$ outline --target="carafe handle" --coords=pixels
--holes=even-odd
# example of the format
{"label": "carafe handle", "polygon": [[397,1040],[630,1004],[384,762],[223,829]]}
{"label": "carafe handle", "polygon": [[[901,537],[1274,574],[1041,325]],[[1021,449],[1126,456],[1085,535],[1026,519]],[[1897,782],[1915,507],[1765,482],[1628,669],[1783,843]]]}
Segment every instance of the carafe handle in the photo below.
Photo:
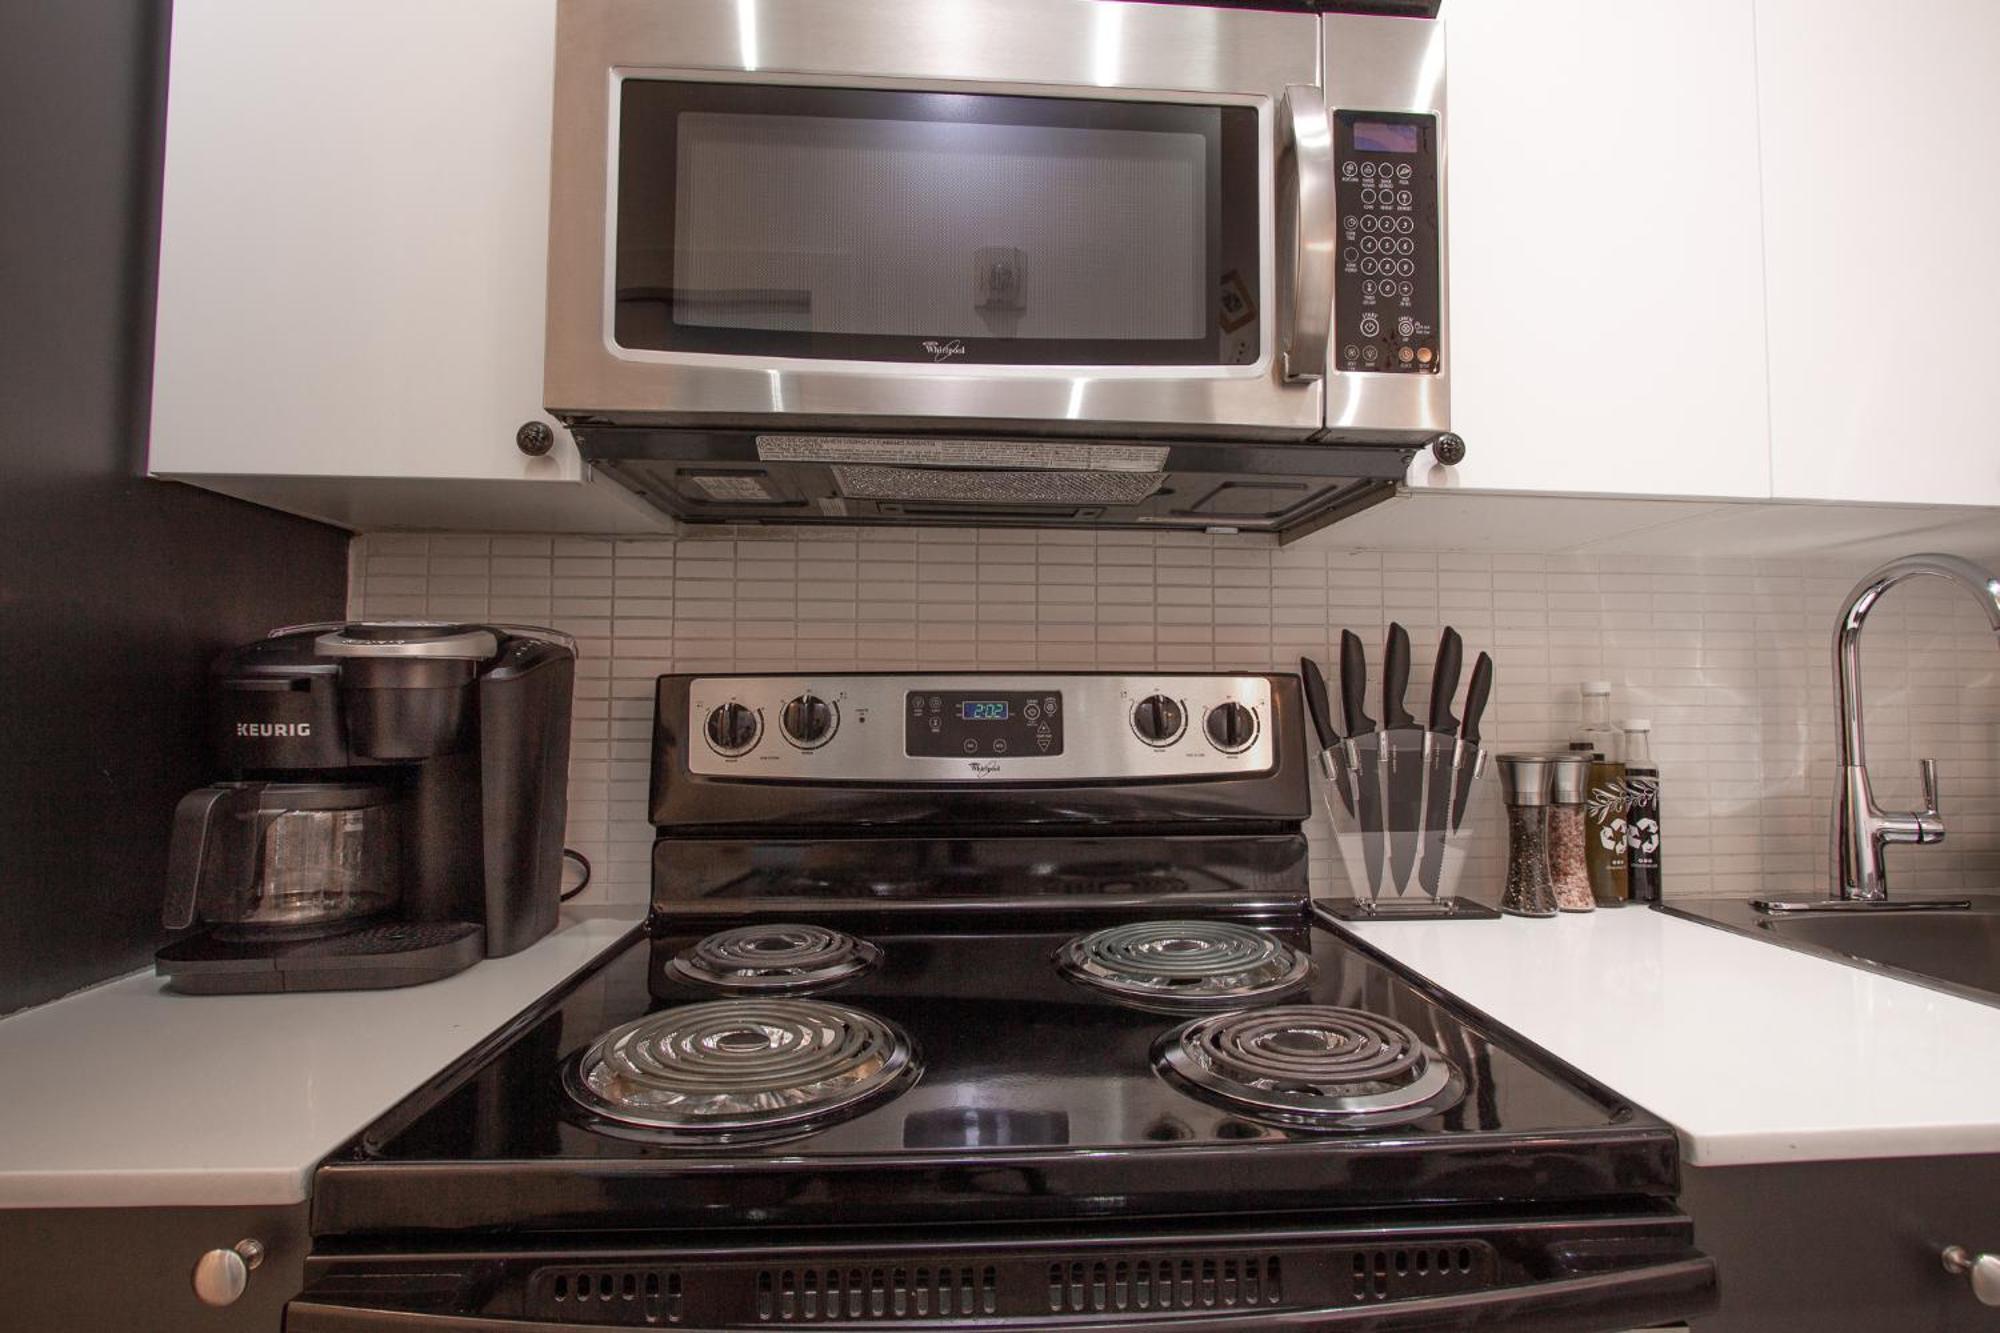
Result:
{"label": "carafe handle", "polygon": [[179,930],[193,924],[198,902],[214,900],[213,890],[220,883],[227,883],[232,899],[249,880],[254,863],[258,829],[254,818],[263,784],[236,784],[203,787],[185,795],[177,805],[172,831],[162,923],[167,930]]}

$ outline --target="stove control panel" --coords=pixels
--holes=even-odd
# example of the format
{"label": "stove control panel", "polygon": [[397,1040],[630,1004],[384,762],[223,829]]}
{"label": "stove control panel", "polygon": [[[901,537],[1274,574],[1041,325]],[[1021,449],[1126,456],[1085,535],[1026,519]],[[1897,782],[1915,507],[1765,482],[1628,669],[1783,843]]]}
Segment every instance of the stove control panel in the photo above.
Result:
{"label": "stove control panel", "polygon": [[1227,674],[1097,675],[980,673],[952,675],[712,676],[692,679],[683,734],[687,766],[694,774],[776,781],[863,783],[929,783],[1134,781],[1260,774],[1276,767],[1271,684],[1262,676]]}

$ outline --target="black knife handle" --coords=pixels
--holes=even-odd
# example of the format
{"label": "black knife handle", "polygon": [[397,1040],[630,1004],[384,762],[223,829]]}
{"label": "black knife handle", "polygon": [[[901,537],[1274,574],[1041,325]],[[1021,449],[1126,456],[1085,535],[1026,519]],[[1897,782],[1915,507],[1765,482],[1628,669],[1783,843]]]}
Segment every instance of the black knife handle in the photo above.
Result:
{"label": "black knife handle", "polygon": [[1340,739],[1331,722],[1331,708],[1327,682],[1317,662],[1311,658],[1301,656],[1300,667],[1307,709],[1322,750],[1331,749]]}
{"label": "black knife handle", "polygon": [[1364,647],[1361,640],[1350,630],[1342,632],[1340,662],[1340,687],[1342,699],[1343,731],[1350,738],[1375,732],[1375,724],[1364,712],[1367,677]]}
{"label": "black knife handle", "polygon": [[1467,692],[1464,720],[1460,730],[1460,737],[1469,744],[1478,744],[1480,740],[1480,721],[1489,699],[1493,678],[1493,663],[1489,654],[1481,652],[1475,662]]}
{"label": "black knife handle", "polygon": [[1428,726],[1431,731],[1448,734],[1455,731],[1459,724],[1452,712],[1452,703],[1458,687],[1462,661],[1462,640],[1454,628],[1446,627],[1442,633],[1432,674]]}
{"label": "black knife handle", "polygon": [[1383,677],[1383,729],[1414,728],[1417,722],[1404,705],[1410,669],[1411,648],[1408,633],[1399,623],[1391,622],[1386,643]]}

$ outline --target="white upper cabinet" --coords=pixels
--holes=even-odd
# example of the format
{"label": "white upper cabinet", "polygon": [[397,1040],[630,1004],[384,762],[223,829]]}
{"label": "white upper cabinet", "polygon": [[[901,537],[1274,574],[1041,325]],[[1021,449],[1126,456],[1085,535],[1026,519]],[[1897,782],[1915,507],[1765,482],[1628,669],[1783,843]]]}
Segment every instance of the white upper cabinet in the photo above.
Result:
{"label": "white upper cabinet", "polygon": [[1855,0],[1757,0],[1757,34],[1769,307],[1774,493],[1782,498],[2000,505],[2000,417],[1993,368],[2000,354],[2000,6],[1992,0],[1910,0],[1887,6]]}
{"label": "white upper cabinet", "polygon": [[[589,483],[572,441],[541,409],[554,0],[177,0],[173,12],[150,470],[352,526],[476,526],[649,530],[662,522],[611,483]],[[554,450],[536,459],[516,446],[517,429],[536,420],[555,432]]]}
{"label": "white upper cabinet", "polygon": [[1445,6],[1449,79],[1448,166],[1454,429],[1467,440],[1468,457],[1458,468],[1433,470],[1427,452],[1412,467],[1412,483],[1481,489],[1764,498],[1770,486],[1758,197],[1757,114],[1752,0],[1451,0]]}

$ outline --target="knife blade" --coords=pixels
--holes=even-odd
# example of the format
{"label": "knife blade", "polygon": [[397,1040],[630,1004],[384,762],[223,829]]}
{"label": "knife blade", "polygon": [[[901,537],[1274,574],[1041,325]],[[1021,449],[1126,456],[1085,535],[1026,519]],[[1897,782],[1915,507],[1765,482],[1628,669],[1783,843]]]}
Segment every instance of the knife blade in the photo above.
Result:
{"label": "knife blade", "polygon": [[1388,630],[1382,681],[1383,732],[1381,742],[1387,795],[1385,820],[1391,874],[1398,895],[1407,891],[1416,862],[1421,830],[1424,773],[1424,731],[1405,706],[1411,654],[1408,632],[1398,623],[1392,622]]}
{"label": "knife blade", "polygon": [[1311,658],[1302,656],[1300,666],[1307,709],[1319,744],[1323,773],[1334,787],[1349,817],[1354,815],[1354,797],[1351,780],[1343,757],[1336,758],[1334,752],[1340,744],[1340,737],[1331,720],[1331,704],[1326,680],[1317,662]]}
{"label": "knife blade", "polygon": [[1461,670],[1462,642],[1456,630],[1446,626],[1441,637],[1432,674],[1429,710],[1423,740],[1426,783],[1423,804],[1423,849],[1418,871],[1419,885],[1434,900],[1439,892],[1446,831],[1452,797],[1459,721],[1451,712]]}
{"label": "knife blade", "polygon": [[1363,854],[1371,902],[1379,895],[1382,879],[1383,831],[1376,723],[1365,714],[1367,671],[1363,643],[1353,632],[1343,630],[1341,643],[1340,680],[1344,741],[1353,767],[1357,818],[1362,834]]}
{"label": "knife blade", "polygon": [[1457,746],[1455,783],[1449,828],[1455,833],[1461,825],[1469,802],[1472,784],[1477,770],[1474,755],[1480,743],[1480,722],[1489,698],[1493,680],[1493,662],[1488,653],[1481,652],[1475,662],[1467,690],[1464,718],[1459,730]]}

